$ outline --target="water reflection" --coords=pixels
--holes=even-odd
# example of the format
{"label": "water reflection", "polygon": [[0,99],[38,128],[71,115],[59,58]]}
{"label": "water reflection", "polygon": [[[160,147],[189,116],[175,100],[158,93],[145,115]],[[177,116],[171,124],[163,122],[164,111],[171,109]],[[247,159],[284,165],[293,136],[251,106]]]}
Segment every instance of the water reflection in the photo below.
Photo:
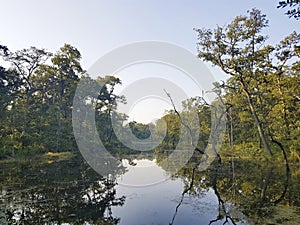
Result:
{"label": "water reflection", "polygon": [[[212,187],[198,187],[194,185],[194,181],[196,173],[195,168],[192,168],[192,177],[184,176],[180,176],[183,174],[179,174],[170,177],[170,173],[164,170],[155,159],[141,159],[137,160],[133,160],[134,166],[128,166],[128,161],[124,160],[122,165],[127,166],[128,171],[117,179],[119,184],[116,188],[118,194],[127,196],[124,206],[120,208],[112,208],[113,215],[121,218],[120,225],[130,224],[134,225],[143,224],[187,224],[191,225],[196,224],[209,224],[214,218],[218,218],[220,222],[224,223],[229,217],[224,216],[224,221],[220,215],[220,210],[218,199]],[[200,181],[203,185],[205,182],[205,177],[202,177]],[[186,171],[182,171],[184,175],[190,168],[186,167]]]}
{"label": "water reflection", "polygon": [[[209,188],[213,190],[219,204],[219,211],[218,215],[215,219],[211,219],[208,224],[286,224],[287,221],[290,224],[299,224],[300,220],[299,213],[299,198],[298,194],[299,186],[299,169],[294,164],[292,174],[285,164],[277,164],[257,162],[252,160],[231,159],[233,160],[225,160],[221,163],[217,161],[205,172],[194,171],[195,165],[191,164],[179,172],[178,176],[186,180],[186,185],[185,189],[189,193],[193,195],[202,190]],[[295,199],[298,202],[292,203]]]}
{"label": "water reflection", "polygon": [[200,160],[196,154],[185,167],[175,174],[167,170],[173,166],[166,166],[161,159],[166,156],[150,155],[139,155],[118,158],[123,166],[116,178],[104,178],[95,172],[78,156],[69,160],[51,163],[40,163],[35,161],[20,163],[1,163],[0,182],[1,186],[0,201],[0,224],[112,224],[129,225],[152,224],[180,225],[185,224],[192,225],[197,224],[300,224],[300,198],[299,194],[300,186],[300,170],[295,164],[288,172],[284,164],[261,163],[250,160],[232,159],[213,163],[208,170],[200,172],[197,167]]}
{"label": "water reflection", "polygon": [[1,224],[83,224],[87,223],[92,224],[117,224],[120,219],[112,216],[111,211],[111,206],[120,206],[124,204],[125,197],[123,196],[116,198],[115,181],[110,180],[99,176],[80,159],[76,158],[69,161],[58,162],[46,165],[33,164],[28,162],[20,165],[10,164],[6,165],[2,165],[1,183],[2,191],[0,196],[1,200],[1,213],[0,218]]}
{"label": "water reflection", "polygon": [[195,155],[186,166],[176,174],[171,176],[172,172],[167,170],[173,167],[162,163],[162,158],[167,156],[156,156],[156,160],[150,159],[148,164],[153,165],[143,172],[139,171],[139,161],[145,163],[145,161],[133,160],[134,166],[128,167],[128,172],[124,175],[118,178],[118,182],[138,181],[144,172],[144,179],[152,175],[152,171],[157,171],[161,170],[161,175],[165,176],[165,182],[159,184],[159,182],[141,189],[133,185],[121,186],[117,185],[117,193],[123,194],[130,197],[126,200],[124,207],[112,210],[113,214],[121,218],[120,224],[234,224],[286,224],[287,220],[290,224],[299,224],[300,220],[299,213],[299,198],[298,194],[299,186],[299,170],[294,166],[291,175],[285,164],[277,164],[257,162],[253,160],[230,159],[214,162],[208,170],[203,172],[196,169],[200,161],[199,156]]}

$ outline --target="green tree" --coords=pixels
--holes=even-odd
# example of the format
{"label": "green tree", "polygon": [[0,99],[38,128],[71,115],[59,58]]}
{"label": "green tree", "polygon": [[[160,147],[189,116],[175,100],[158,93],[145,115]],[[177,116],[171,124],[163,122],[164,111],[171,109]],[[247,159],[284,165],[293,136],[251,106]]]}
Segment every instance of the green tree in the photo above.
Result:
{"label": "green tree", "polygon": [[[2,121],[0,125],[1,133],[1,138],[0,142],[1,150],[1,157],[8,155],[14,156],[15,151],[22,154],[49,151],[71,151],[77,148],[73,133],[71,115],[74,95],[80,78],[91,79],[83,76],[84,71],[80,65],[81,55],[77,49],[69,44],[65,44],[58,52],[53,55],[45,50],[33,47],[14,52],[10,52],[6,46],[0,44],[0,55],[12,65],[10,69],[0,68],[0,87],[1,116]],[[96,117],[101,138],[109,145],[120,144],[117,140],[112,128],[111,119],[113,116],[117,119],[120,129],[127,115],[115,113],[118,102],[125,102],[125,98],[114,93],[115,86],[121,83],[120,79],[113,76],[107,76],[105,77],[98,77],[96,81],[102,87],[97,98],[92,100],[93,107],[96,107]]]}
{"label": "green tree", "polygon": [[22,85],[25,90],[25,114],[24,119],[26,123],[30,102],[30,99],[35,92],[38,91],[38,88],[34,86],[32,79],[36,70],[39,66],[47,61],[47,60],[52,54],[44,49],[39,49],[35,47],[31,47],[28,49],[19,50],[15,52],[9,52],[5,55],[4,59],[10,62],[15,70],[16,70],[21,77],[22,81]]}
{"label": "green tree", "polygon": [[107,76],[103,77],[99,76],[95,81],[100,85],[101,89],[98,94],[98,98],[93,101],[95,101],[96,115],[97,126],[100,137],[108,147],[110,146],[119,145],[120,143],[118,142],[112,126],[112,116],[118,123],[119,127],[121,127],[124,121],[128,116],[121,114],[116,111],[119,103],[126,103],[124,96],[119,96],[114,93],[114,91],[117,85],[121,85],[121,81],[119,78],[112,76]]}
{"label": "green tree", "polygon": [[19,96],[21,80],[16,71],[12,70],[7,70],[0,66],[0,106],[1,104],[0,113],[0,117],[1,121],[0,126],[0,143],[1,149],[0,154],[0,158],[6,154],[6,152],[10,152],[13,157],[15,153],[16,142],[16,138],[20,137],[17,133],[17,122],[16,109],[15,111],[17,99],[21,96]]}
{"label": "green tree", "polygon": [[128,125],[132,131],[132,132],[137,138],[141,139],[145,139],[149,137],[151,133],[148,125],[147,124],[139,123],[135,121],[133,121],[128,124]]}
{"label": "green tree", "polygon": [[[222,86],[236,90],[240,97],[245,98],[247,104],[255,123],[261,141],[267,153],[272,155],[266,132],[269,132],[269,122],[267,117],[271,104],[268,104],[275,99],[270,98],[270,88],[274,90],[275,86],[269,86],[272,81],[273,77],[284,73],[289,68],[293,67],[293,61],[299,54],[299,46],[300,36],[295,32],[288,36],[277,46],[266,45],[267,36],[262,35],[262,30],[268,26],[268,21],[265,16],[257,9],[253,9],[248,12],[248,16],[239,16],[234,19],[232,23],[224,27],[218,27],[214,30],[206,29],[196,29],[198,36],[198,46],[199,58],[209,62],[220,67],[223,71],[231,76],[226,84]],[[237,104],[233,107],[239,107]]]}
{"label": "green tree", "polygon": [[[41,64],[45,63],[52,54],[44,49],[39,49],[35,47],[32,47],[14,52],[9,51],[6,47],[4,48],[2,47],[3,56],[4,60],[10,62],[12,66],[11,69],[15,71],[18,76],[19,76],[20,80],[17,85],[19,92],[17,100],[14,103],[14,108],[19,116],[16,117],[20,118],[21,113],[23,114],[22,123],[18,124],[18,128],[21,128],[21,148],[24,149],[26,148],[29,149],[35,144],[33,140],[35,136],[36,132],[30,130],[35,128],[34,118],[34,114],[32,111],[32,106],[34,105],[34,101],[33,96],[41,89],[35,85],[34,80],[35,73]],[[14,118],[12,123],[16,124]]]}
{"label": "green tree", "polygon": [[37,101],[36,104],[40,106],[37,110],[44,114],[44,121],[42,127],[44,124],[44,137],[48,147],[51,147],[54,151],[71,150],[75,147],[75,141],[72,133],[71,114],[73,99],[77,85],[83,71],[80,64],[81,54],[76,48],[66,43],[51,59],[51,65],[41,65],[36,73],[35,80],[36,85],[39,86],[42,91],[40,94],[35,96]]}
{"label": "green tree", "polygon": [[[181,124],[179,119],[177,115],[174,111],[175,110],[169,110],[161,119],[157,120],[155,125],[154,136],[159,137],[164,137],[163,141],[160,145],[160,148],[165,150],[174,149],[175,149],[177,145],[180,138],[181,132]],[[166,132],[165,134],[165,130],[166,128]]]}

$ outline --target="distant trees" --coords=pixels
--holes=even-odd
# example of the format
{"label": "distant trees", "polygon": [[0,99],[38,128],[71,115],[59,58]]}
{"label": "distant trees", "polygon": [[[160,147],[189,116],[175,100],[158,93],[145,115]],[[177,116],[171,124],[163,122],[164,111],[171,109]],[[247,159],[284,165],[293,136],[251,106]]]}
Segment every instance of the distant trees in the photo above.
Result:
{"label": "distant trees", "polygon": [[[180,118],[174,110],[167,111],[163,117],[156,121],[154,129],[154,137],[160,137],[165,136],[157,151],[165,149],[169,150],[176,149],[179,142],[182,137],[185,137],[181,144],[200,149],[201,151],[205,150],[210,135],[211,123],[211,109],[206,103],[202,101],[200,97],[192,97],[182,102],[183,109],[182,112],[177,112],[180,114]],[[186,129],[185,125],[186,126],[190,129]],[[196,134],[200,134],[197,137]],[[193,144],[191,139],[193,138]],[[183,122],[185,126],[181,123]]]}
{"label": "distant trees", "polygon": [[[163,142],[160,145],[161,149],[175,149],[179,141],[181,134],[181,124],[179,119],[175,112],[173,110],[169,110],[163,117],[156,121],[156,124],[154,132],[156,137],[159,137],[164,136]],[[167,130],[165,134],[165,129],[167,129]]]}
{"label": "distant trees", "polygon": [[133,121],[128,124],[128,125],[132,132],[137,138],[141,139],[145,139],[149,137],[151,135],[150,130],[148,125],[136,122],[137,121]]}

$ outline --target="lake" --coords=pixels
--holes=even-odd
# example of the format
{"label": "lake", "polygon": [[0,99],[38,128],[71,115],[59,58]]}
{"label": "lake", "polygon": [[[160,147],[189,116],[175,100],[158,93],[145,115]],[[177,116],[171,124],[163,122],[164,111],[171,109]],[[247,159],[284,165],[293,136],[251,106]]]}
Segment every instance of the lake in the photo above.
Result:
{"label": "lake", "polygon": [[200,171],[194,166],[197,159],[191,159],[187,165],[175,174],[168,170],[162,163],[162,156],[149,155],[132,155],[118,158],[124,169],[120,170],[114,177],[103,177],[95,172],[83,159],[79,154],[67,160],[57,160],[39,161],[34,159],[18,162],[0,162],[0,181],[1,185],[0,202],[0,224],[101,224],[140,225],[161,224],[172,225],[227,224],[300,224],[300,172],[299,165],[290,165],[290,171],[287,171],[284,164],[232,158],[224,159],[221,164],[214,162],[206,171]]}

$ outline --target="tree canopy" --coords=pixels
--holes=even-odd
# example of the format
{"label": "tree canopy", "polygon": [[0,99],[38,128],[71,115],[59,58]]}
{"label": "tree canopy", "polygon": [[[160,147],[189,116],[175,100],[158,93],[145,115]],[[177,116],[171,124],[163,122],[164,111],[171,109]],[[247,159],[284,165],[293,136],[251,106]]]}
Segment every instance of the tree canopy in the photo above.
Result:
{"label": "tree canopy", "polygon": [[[276,155],[283,146],[289,155],[299,156],[300,119],[300,93],[299,89],[300,77],[300,36],[297,32],[293,32],[275,45],[268,44],[268,36],[263,32],[268,25],[268,19],[259,9],[251,9],[246,15],[238,16],[230,23],[224,27],[218,26],[213,29],[195,29],[197,35],[198,58],[218,67],[230,76],[227,80],[215,83],[215,90],[205,90],[218,92],[219,100],[224,101],[226,108],[225,113],[229,122],[223,147],[223,152],[235,150],[244,151],[253,155],[262,153],[262,149],[269,155]],[[55,53],[33,47],[12,52],[4,45],[0,45],[0,56],[12,65],[8,68],[0,67],[1,122],[0,127],[0,158],[7,157],[12,157],[16,154],[38,153],[48,151],[77,151],[77,147],[73,133],[72,124],[72,109],[73,99],[77,85],[80,79],[90,79],[81,65],[81,54],[76,47],[66,44]],[[191,136],[191,144],[200,151],[204,150],[211,135],[211,120],[212,106],[205,101],[205,96],[195,96],[182,102],[183,111],[170,110],[154,124],[143,124],[135,121],[124,123],[129,116],[117,112],[118,104],[127,102],[125,97],[115,94],[115,87],[122,84],[120,79],[112,75],[98,77],[95,81],[103,88],[99,92],[97,97],[91,100],[91,107],[95,107],[95,116],[98,133],[105,146],[114,151],[125,148],[116,135],[114,129],[130,131],[139,139],[147,139],[153,131],[153,138],[158,138],[165,135],[162,141],[155,151],[171,150],[175,149],[182,135]],[[200,122],[188,121],[191,112],[196,112]],[[189,128],[190,133],[181,128],[183,124]],[[113,129],[112,117],[117,121]]]}
{"label": "tree canopy", "polygon": [[[200,59],[207,61],[221,68],[230,77],[227,81],[219,85],[225,90],[225,98],[232,106],[232,113],[231,117],[235,119],[233,125],[237,130],[242,125],[243,127],[237,135],[239,136],[244,133],[246,140],[259,136],[260,143],[263,145],[267,153],[271,155],[270,140],[293,140],[296,144],[299,136],[299,129],[294,125],[299,123],[299,103],[298,92],[295,87],[299,81],[299,76],[297,73],[299,67],[300,41],[300,35],[294,31],[275,46],[267,44],[268,37],[263,34],[263,29],[269,25],[265,15],[258,9],[252,9],[247,16],[238,16],[231,23],[224,27],[218,27],[213,30],[209,29],[195,29],[198,35],[198,55]],[[253,130],[253,125],[255,125],[257,131]]]}
{"label": "tree canopy", "polygon": [[291,19],[292,17],[295,18],[297,20],[299,20],[300,18],[300,1],[298,0],[287,0],[285,1],[279,1],[277,8],[289,8],[287,12],[285,14],[289,16]]}

